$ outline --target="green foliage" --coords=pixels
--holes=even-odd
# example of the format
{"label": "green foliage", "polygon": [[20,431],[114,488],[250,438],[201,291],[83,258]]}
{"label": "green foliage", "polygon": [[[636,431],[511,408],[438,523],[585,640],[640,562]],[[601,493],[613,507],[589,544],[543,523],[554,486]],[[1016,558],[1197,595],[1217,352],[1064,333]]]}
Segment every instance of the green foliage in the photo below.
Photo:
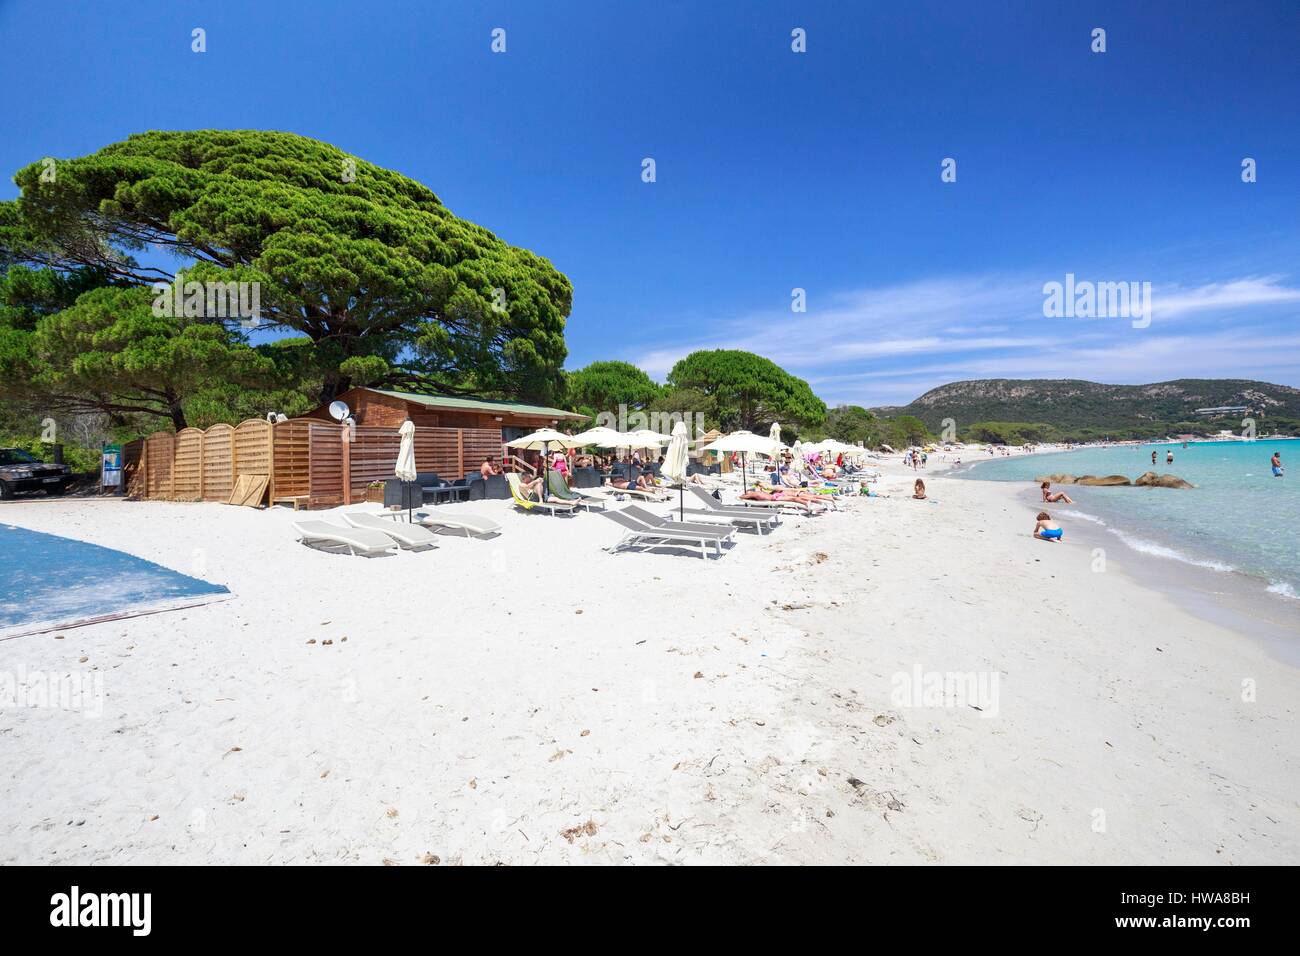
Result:
{"label": "green foliage", "polygon": [[561,396],[565,319],[571,307],[572,285],[547,261],[451,214],[427,187],[317,141],[279,131],[202,131],[139,133],[90,155],[57,163],[55,182],[42,182],[38,162],[17,172],[21,198],[0,204],[0,263],[44,266],[63,274],[89,268],[109,281],[137,285],[173,278],[163,270],[138,264],[131,255],[152,245],[194,262],[186,279],[260,282],[262,315],[275,327],[299,333],[310,341],[323,401],[356,384],[515,396],[549,403]]}
{"label": "green foliage", "polygon": [[567,402],[572,410],[581,412],[592,418],[602,412],[617,414],[620,404],[624,405],[630,410],[645,409],[662,396],[663,390],[644,372],[630,363],[619,361],[597,361],[566,376]]}
{"label": "green foliage", "polygon": [[864,442],[870,445],[878,444],[883,433],[880,422],[872,412],[859,406],[849,405],[839,405],[827,412],[823,431],[829,436],[841,441],[851,443]]}
{"label": "green foliage", "polygon": [[719,429],[722,424],[718,411],[717,404],[712,397],[697,389],[691,388],[674,388],[670,386],[663,389],[660,396],[648,406],[648,411],[682,416],[685,421],[695,424],[697,414],[703,416],[703,430]]}
{"label": "green foliage", "polygon": [[923,421],[912,415],[902,415],[885,422],[881,437],[883,442],[897,448],[915,445],[921,445],[933,440],[933,437]]}
{"label": "green foliage", "polygon": [[1006,422],[979,422],[971,425],[963,434],[963,440],[975,442],[1013,445],[1036,444],[1061,440],[1061,433],[1054,425],[1042,423]]}
{"label": "green foliage", "polygon": [[1112,385],[1076,380],[1019,380],[993,379],[957,382],[933,389],[902,409],[879,410],[881,414],[914,414],[932,428],[941,430],[944,417],[954,419],[963,434],[972,426],[965,423],[1046,423],[1055,427],[1060,440],[1144,439],[1182,433],[1211,434],[1222,428],[1241,430],[1241,418],[1208,419],[1195,414],[1197,408],[1247,405],[1261,432],[1274,429],[1286,432],[1285,422],[1300,419],[1300,389],[1249,380],[1184,379],[1145,385]]}
{"label": "green foliage", "polygon": [[790,374],[766,358],[740,350],[708,350],[693,352],[678,362],[668,375],[668,383],[676,389],[691,389],[710,399],[722,428],[764,431],[773,421],[795,428],[821,426],[826,417],[826,405],[815,396],[807,382]]}
{"label": "green foliage", "polygon": [[193,319],[154,316],[151,293],[148,289],[105,286],[82,294],[71,307],[39,319],[31,333],[14,330],[0,342],[0,381],[21,382],[27,406],[43,409],[47,414],[101,412],[118,417],[133,414],[164,417],[178,429],[186,426],[185,402],[211,388],[243,385],[256,387],[268,381],[275,363],[244,344],[238,334],[219,323]]}

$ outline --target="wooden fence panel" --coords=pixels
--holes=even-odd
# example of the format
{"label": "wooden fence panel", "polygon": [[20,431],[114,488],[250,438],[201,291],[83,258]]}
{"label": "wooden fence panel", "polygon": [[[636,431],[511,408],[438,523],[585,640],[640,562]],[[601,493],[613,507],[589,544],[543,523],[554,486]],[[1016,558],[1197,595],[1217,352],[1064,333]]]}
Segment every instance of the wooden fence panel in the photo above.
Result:
{"label": "wooden fence panel", "polygon": [[393,477],[400,445],[400,435],[396,429],[358,426],[350,452],[350,482],[354,499],[363,498],[366,486],[373,481],[382,481]]}
{"label": "wooden fence panel", "polygon": [[171,498],[175,435],[168,433],[161,432],[151,435],[146,439],[145,466],[146,473],[145,478],[146,498],[165,499]]}
{"label": "wooden fence panel", "polygon": [[[308,496],[308,506],[331,506],[344,502],[345,482],[352,500],[362,500],[368,483],[392,479],[401,442],[397,428],[357,427],[347,447],[343,426],[304,418],[273,425],[263,420],[248,420],[235,427],[221,423],[202,431],[190,427],[175,435],[163,431],[128,444],[124,449],[128,493],[136,497],[183,500],[227,501],[239,474],[268,474],[272,498]],[[501,458],[503,451],[500,429],[415,428],[416,467],[419,472],[434,472],[453,481],[476,470],[485,457]]]}
{"label": "wooden fence panel", "polygon": [[210,426],[204,433],[203,446],[202,500],[227,502],[233,489],[234,477],[234,427],[223,423]]}
{"label": "wooden fence panel", "polygon": [[204,432],[196,428],[186,428],[176,434],[174,443],[173,496],[176,501],[197,501],[202,499],[202,461]]}
{"label": "wooden fence panel", "polygon": [[296,419],[273,425],[273,481],[276,497],[293,497],[311,495],[311,444],[310,433],[311,423],[304,419]]}
{"label": "wooden fence panel", "polygon": [[309,481],[311,498],[308,504],[313,507],[342,504],[344,480],[342,428],[338,425],[311,422],[309,428],[310,477]]}
{"label": "wooden fence panel", "polygon": [[487,429],[467,428],[462,430],[463,455],[464,461],[463,472],[476,472],[485,458],[492,457],[500,464],[504,453],[501,429]]}
{"label": "wooden fence panel", "polygon": [[457,437],[457,429],[437,427],[417,427],[414,441],[417,467],[418,472],[436,472],[439,476],[448,480],[455,480],[463,476],[460,470],[460,458]]}
{"label": "wooden fence panel", "polygon": [[144,471],[142,467],[144,454],[145,439],[137,439],[123,445],[122,456],[124,491],[129,498],[140,498],[147,497],[147,491]]}

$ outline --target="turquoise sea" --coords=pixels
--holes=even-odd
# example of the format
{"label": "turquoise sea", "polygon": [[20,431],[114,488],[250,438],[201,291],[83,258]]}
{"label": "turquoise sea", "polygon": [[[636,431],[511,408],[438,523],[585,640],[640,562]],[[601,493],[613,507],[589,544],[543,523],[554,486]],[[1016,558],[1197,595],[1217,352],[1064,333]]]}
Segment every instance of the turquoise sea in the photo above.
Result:
{"label": "turquoise sea", "polygon": [[[1068,529],[1071,522],[1086,522],[1104,529],[1134,551],[1227,573],[1236,572],[1257,579],[1266,591],[1294,601],[1300,594],[1300,439],[1188,443],[1153,443],[1136,446],[1090,447],[1068,452],[976,460],[960,470],[959,476],[972,479],[1029,482],[1037,476],[1053,473],[1138,476],[1147,470],[1176,475],[1197,485],[1194,489],[1118,487],[1054,486],[1053,491],[1065,491],[1076,504],[1044,506]],[[1269,463],[1274,451],[1280,452],[1286,475],[1273,477]],[[1172,451],[1175,462],[1166,465],[1166,453]],[[1158,464],[1152,467],[1151,452],[1156,451]]]}

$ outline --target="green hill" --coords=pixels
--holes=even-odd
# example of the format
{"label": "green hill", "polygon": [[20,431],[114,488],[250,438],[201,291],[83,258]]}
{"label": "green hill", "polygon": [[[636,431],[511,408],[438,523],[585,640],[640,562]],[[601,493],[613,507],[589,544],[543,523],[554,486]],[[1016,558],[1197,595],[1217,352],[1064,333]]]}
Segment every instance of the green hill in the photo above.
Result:
{"label": "green hill", "polygon": [[[1053,426],[1051,438],[1081,440],[1100,438],[1151,438],[1176,433],[1212,433],[1222,429],[1240,430],[1243,417],[1253,417],[1260,435],[1276,431],[1288,434],[1300,433],[1300,389],[1251,380],[1215,379],[1184,379],[1144,385],[1110,385],[1080,380],[1029,380],[993,379],[955,382],[928,391],[908,405],[873,409],[883,419],[912,414],[938,435],[946,418],[954,419],[959,436],[976,423],[1035,423]],[[1219,415],[1197,415],[1197,409],[1246,405],[1248,412]]]}

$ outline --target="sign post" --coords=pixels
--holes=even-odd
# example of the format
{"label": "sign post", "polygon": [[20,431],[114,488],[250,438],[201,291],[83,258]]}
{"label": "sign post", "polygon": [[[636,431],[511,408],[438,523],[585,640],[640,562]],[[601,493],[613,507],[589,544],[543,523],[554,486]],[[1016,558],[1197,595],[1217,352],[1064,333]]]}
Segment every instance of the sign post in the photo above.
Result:
{"label": "sign post", "polygon": [[111,444],[102,446],[101,459],[101,489],[120,489],[122,482],[122,447],[118,444]]}

